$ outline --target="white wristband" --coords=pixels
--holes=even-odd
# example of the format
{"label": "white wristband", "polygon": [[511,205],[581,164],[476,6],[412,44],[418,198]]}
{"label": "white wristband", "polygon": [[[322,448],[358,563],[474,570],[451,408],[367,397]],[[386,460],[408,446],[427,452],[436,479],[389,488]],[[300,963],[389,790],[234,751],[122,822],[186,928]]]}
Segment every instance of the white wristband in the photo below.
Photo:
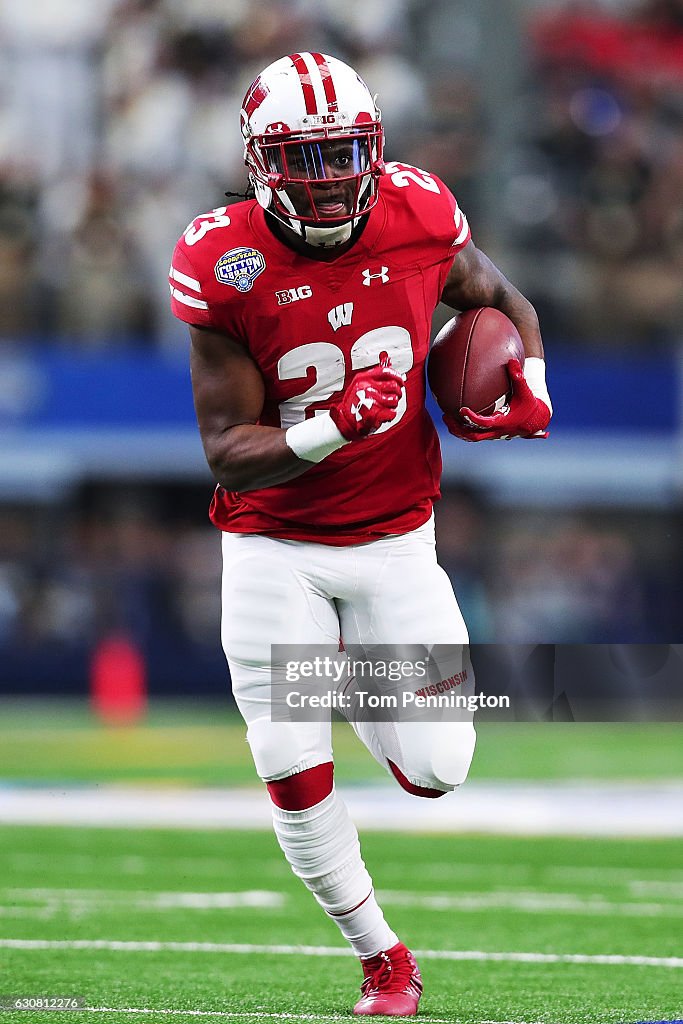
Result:
{"label": "white wristband", "polygon": [[349,442],[343,436],[334,423],[328,411],[294,425],[286,430],[285,437],[286,443],[298,458],[317,464]]}
{"label": "white wristband", "polygon": [[552,414],[552,405],[550,400],[545,377],[545,362],[543,358],[537,357],[526,357],[524,365],[524,377],[530,389],[534,396],[544,402]]}

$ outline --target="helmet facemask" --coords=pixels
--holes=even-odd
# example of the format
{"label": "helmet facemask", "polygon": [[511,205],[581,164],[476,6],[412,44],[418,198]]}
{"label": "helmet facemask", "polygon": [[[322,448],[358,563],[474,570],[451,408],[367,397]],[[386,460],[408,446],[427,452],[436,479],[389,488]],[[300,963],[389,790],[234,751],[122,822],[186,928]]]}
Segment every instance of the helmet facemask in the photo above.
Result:
{"label": "helmet facemask", "polygon": [[382,154],[383,133],[379,120],[347,129],[334,128],[302,132],[277,133],[267,132],[247,140],[245,158],[260,202],[265,205],[258,192],[268,201],[267,208],[271,214],[309,243],[322,246],[340,244],[348,240],[361,217],[370,212],[377,200],[377,179],[383,173]]}

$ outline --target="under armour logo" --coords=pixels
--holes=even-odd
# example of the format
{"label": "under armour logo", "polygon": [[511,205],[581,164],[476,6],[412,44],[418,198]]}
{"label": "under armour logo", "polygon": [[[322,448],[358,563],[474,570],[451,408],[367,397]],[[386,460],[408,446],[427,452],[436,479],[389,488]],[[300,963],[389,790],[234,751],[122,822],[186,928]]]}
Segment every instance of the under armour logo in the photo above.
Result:
{"label": "under armour logo", "polygon": [[357,422],[361,421],[363,417],[362,410],[364,408],[370,409],[374,404],[374,399],[366,395],[365,389],[362,389],[356,392],[358,401],[356,405],[351,404],[351,412],[354,416]]}
{"label": "under armour logo", "polygon": [[369,268],[367,268],[362,271],[363,277],[363,284],[366,286],[370,286],[372,280],[379,279],[382,284],[389,282],[389,268],[385,266],[382,266],[379,273],[371,274]]}

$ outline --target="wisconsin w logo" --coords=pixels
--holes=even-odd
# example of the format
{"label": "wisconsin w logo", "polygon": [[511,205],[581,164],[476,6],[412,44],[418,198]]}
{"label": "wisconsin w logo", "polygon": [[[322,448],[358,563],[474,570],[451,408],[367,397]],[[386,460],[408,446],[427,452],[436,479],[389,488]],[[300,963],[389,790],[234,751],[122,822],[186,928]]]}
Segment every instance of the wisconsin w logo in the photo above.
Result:
{"label": "wisconsin w logo", "polygon": [[330,310],[328,314],[328,320],[330,324],[335,332],[342,326],[348,326],[352,323],[353,307],[353,302],[348,302],[337,306]]}

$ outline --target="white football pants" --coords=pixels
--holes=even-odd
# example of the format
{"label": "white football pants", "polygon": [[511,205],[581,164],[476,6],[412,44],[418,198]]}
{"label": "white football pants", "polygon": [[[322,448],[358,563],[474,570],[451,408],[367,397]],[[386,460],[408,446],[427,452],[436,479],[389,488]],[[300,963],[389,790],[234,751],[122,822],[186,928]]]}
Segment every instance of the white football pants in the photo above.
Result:
{"label": "white football pants", "polygon": [[[265,781],[275,781],[332,760],[331,722],[272,722],[270,714],[271,683],[270,662],[272,644],[326,644],[337,648],[341,636],[344,644],[457,645],[462,663],[468,666],[468,682],[458,690],[473,694],[473,678],[467,650],[468,632],[448,578],[436,560],[433,518],[417,530],[359,545],[340,547],[253,535],[223,533],[222,642],[230,669],[234,697],[247,724],[247,737],[258,774]],[[466,779],[476,742],[471,715],[460,721],[351,722],[352,726],[378,762],[388,769],[389,758],[413,785],[450,792]]]}

